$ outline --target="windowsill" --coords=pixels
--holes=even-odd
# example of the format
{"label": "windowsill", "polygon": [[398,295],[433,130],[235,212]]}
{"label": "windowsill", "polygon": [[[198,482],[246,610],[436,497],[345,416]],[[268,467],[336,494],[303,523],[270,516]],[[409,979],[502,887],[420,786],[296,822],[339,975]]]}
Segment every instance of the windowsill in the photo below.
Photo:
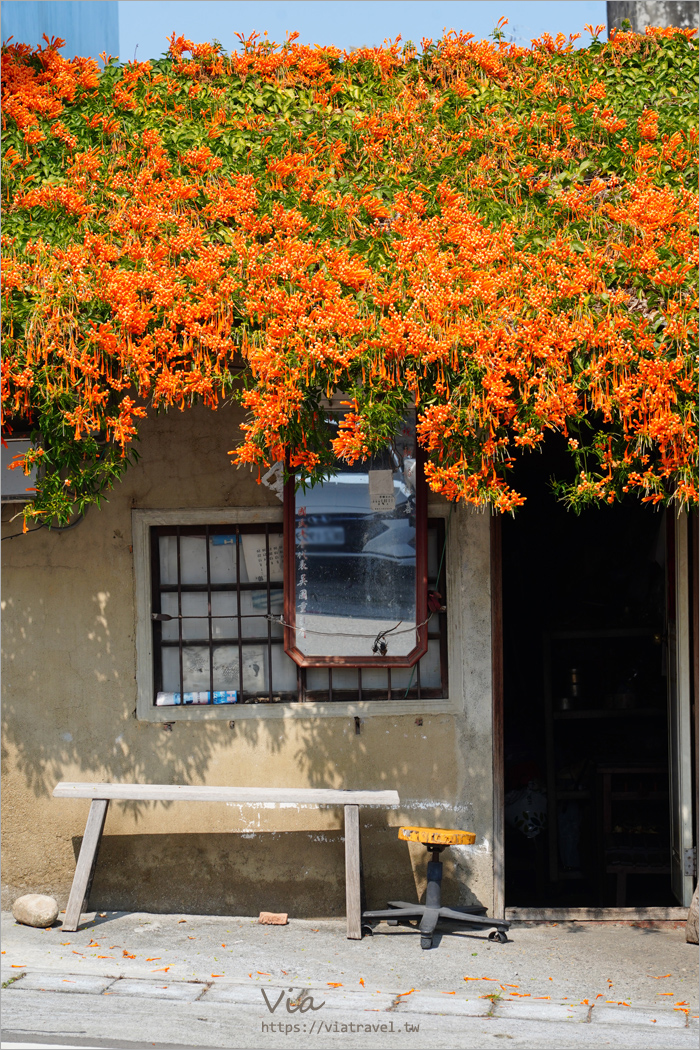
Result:
{"label": "windowsill", "polygon": [[423,700],[364,701],[328,703],[318,702],[241,704],[159,707],[152,707],[146,712],[139,712],[139,720],[157,723],[212,721],[216,720],[269,719],[387,716],[433,714],[455,714],[456,710],[449,697]]}

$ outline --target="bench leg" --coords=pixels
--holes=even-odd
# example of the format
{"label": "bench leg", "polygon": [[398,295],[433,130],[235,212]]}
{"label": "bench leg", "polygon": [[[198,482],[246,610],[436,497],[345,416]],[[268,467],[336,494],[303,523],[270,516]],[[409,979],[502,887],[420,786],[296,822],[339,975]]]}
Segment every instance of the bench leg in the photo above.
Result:
{"label": "bench leg", "polygon": [[94,799],[91,804],[75,872],[62,930],[72,932],[77,930],[80,922],[81,913],[86,907],[93,877],[101,838],[105,822],[109,801],[105,799]]}
{"label": "bench leg", "polygon": [[358,805],[346,805],[344,809],[345,825],[345,861],[346,895],[347,939],[362,939],[361,917],[362,905],[361,900],[362,890],[361,886],[359,809]]}

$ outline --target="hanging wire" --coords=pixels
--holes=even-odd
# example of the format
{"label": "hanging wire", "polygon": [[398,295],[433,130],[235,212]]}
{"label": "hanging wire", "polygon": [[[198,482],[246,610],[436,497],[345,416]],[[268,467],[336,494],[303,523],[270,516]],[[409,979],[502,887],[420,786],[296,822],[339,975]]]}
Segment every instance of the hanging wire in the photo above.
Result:
{"label": "hanging wire", "polygon": [[289,624],[280,617],[268,616],[271,621],[298,632],[306,634],[313,634],[338,637],[342,637],[362,639],[372,639],[376,640],[389,633],[401,634],[414,632],[429,622],[432,617],[433,613],[431,613],[423,622],[399,631],[397,629],[403,621],[399,621],[395,627],[375,634],[354,633],[337,631],[326,631],[297,626]]}

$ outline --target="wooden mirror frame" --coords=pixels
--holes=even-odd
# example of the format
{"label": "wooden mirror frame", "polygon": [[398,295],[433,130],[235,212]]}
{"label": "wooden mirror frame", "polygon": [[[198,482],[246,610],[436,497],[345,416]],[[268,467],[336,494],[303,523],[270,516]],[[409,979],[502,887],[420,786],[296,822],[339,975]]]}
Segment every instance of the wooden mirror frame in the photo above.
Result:
{"label": "wooden mirror frame", "polygon": [[418,624],[416,644],[410,652],[403,656],[380,655],[354,656],[310,656],[302,652],[296,644],[296,499],[295,480],[293,476],[285,483],[284,500],[284,650],[299,667],[329,667],[337,666],[360,667],[412,667],[426,654],[428,647],[428,624],[421,621],[428,619],[427,566],[427,487],[424,471],[424,458],[421,448],[416,449],[416,615]]}

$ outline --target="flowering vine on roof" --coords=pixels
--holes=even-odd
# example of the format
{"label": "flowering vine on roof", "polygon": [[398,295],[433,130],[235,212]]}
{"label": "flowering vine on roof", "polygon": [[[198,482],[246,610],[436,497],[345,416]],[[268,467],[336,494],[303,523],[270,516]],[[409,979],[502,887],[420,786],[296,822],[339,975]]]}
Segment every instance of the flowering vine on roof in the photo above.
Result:
{"label": "flowering vine on roof", "polygon": [[[489,42],[451,31],[441,41],[354,50],[300,46],[295,34],[280,48],[250,36],[237,54],[172,35],[168,55],[158,61],[97,65],[86,58],[64,59],[57,39],[38,49],[15,43],[3,48],[3,404],[7,429],[31,429],[36,441],[22,465],[40,464],[36,496],[24,516],[59,523],[99,499],[132,460],[139,419],[152,409],[241,399],[249,415],[232,462],[262,468],[279,460],[305,480],[322,476],[337,455],[352,463],[387,443],[409,404],[416,402],[429,486],[450,498],[509,512],[524,501],[508,482],[513,459],[558,431],[569,443],[573,472],[559,483],[560,495],[576,507],[638,495],[647,502],[697,504],[697,44],[690,31],[619,32],[603,43],[598,26],[588,47],[574,50],[572,38],[542,36],[527,49],[506,43],[500,27]],[[349,408],[335,439],[326,430],[323,398],[341,390]]]}

